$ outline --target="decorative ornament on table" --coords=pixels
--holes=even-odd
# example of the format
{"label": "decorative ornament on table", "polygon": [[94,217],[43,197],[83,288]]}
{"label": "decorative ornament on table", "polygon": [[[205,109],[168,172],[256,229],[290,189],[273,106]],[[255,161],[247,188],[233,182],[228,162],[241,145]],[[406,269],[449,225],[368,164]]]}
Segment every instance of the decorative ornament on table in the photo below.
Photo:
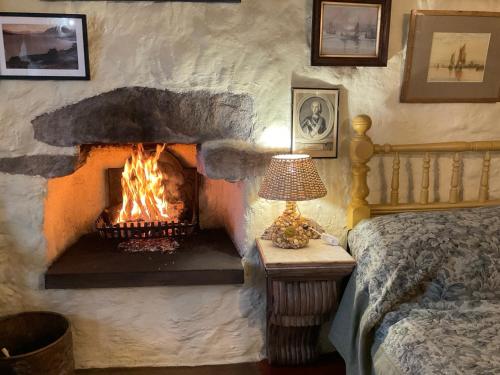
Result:
{"label": "decorative ornament on table", "polygon": [[309,219],[302,217],[297,208],[297,201],[311,200],[325,196],[327,191],[318,173],[313,161],[309,155],[276,155],[272,159],[259,192],[260,197],[271,200],[286,200],[286,209],[262,235],[263,239],[272,240],[275,246],[287,249],[297,249],[305,247],[311,239],[321,238],[322,229],[317,223]]}

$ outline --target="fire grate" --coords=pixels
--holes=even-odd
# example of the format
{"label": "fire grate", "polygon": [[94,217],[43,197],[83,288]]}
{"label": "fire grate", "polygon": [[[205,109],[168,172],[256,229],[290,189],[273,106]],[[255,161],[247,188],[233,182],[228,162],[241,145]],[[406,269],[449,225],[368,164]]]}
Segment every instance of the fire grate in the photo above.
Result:
{"label": "fire grate", "polygon": [[102,239],[119,239],[123,240],[134,239],[145,239],[169,237],[182,237],[190,235],[195,231],[196,223],[185,221],[176,223],[174,222],[127,222],[112,224],[105,220],[105,213],[103,212],[96,222],[96,229]]}

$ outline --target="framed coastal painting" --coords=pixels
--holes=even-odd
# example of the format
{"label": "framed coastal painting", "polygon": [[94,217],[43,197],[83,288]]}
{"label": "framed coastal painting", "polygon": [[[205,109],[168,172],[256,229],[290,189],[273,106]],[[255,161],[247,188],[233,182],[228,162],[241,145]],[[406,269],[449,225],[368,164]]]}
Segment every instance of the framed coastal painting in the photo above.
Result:
{"label": "framed coastal painting", "polygon": [[386,66],[387,62],[391,7],[391,0],[361,0],[339,1],[314,0],[313,7],[311,65],[347,66]]}
{"label": "framed coastal painting", "polygon": [[308,154],[315,158],[336,158],[338,149],[338,129],[339,107],[339,89],[332,89],[292,88],[292,153],[303,153]]}
{"label": "framed coastal painting", "polygon": [[12,13],[0,12],[0,79],[57,79],[90,80],[86,20],[85,15],[75,14],[23,13]]}
{"label": "framed coastal painting", "polygon": [[401,101],[418,103],[457,102],[500,102],[500,13],[490,12],[413,10],[411,15],[404,78],[401,94]]}

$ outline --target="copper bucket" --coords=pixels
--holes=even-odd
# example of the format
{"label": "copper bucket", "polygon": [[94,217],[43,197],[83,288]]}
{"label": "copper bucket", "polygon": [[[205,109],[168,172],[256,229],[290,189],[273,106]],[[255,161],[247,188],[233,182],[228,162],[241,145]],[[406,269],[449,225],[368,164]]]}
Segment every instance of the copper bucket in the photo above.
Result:
{"label": "copper bucket", "polygon": [[74,365],[70,322],[62,315],[51,312],[26,312],[0,318],[0,350],[7,349],[0,353],[0,374],[7,375],[61,375],[74,374]]}

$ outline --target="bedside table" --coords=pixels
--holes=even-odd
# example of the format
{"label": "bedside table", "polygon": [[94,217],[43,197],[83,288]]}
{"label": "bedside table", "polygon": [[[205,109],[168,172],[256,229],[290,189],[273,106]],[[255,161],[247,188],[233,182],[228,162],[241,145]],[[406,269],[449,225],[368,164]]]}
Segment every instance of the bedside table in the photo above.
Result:
{"label": "bedside table", "polygon": [[339,246],[331,246],[326,244],[321,240],[310,240],[308,246],[299,250],[281,249],[273,246],[271,241],[256,239],[261,261],[265,269],[267,282],[267,349],[268,359],[271,364],[286,365],[298,365],[313,362],[318,356],[318,338],[322,324],[332,319],[333,314],[336,309],[340,292],[340,281],[351,274],[356,262],[347,251]]}

